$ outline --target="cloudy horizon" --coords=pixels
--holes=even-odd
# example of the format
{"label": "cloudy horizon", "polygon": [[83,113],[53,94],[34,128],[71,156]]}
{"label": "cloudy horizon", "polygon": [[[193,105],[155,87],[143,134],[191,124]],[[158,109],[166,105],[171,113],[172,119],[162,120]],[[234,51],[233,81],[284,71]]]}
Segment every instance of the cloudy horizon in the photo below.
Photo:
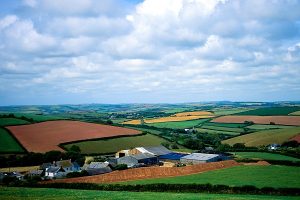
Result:
{"label": "cloudy horizon", "polygon": [[92,103],[168,103],[214,101],[300,101],[300,1],[294,0],[271,1],[267,0],[152,0],[103,0],[99,1],[93,0],[5,0],[0,2],[0,105],[69,104]]}

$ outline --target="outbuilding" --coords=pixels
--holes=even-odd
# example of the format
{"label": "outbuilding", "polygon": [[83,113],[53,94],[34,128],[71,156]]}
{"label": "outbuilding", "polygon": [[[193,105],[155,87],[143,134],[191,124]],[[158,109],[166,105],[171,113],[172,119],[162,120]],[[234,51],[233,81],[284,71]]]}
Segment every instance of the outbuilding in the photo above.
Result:
{"label": "outbuilding", "polygon": [[224,160],[228,160],[228,158],[223,156],[219,154],[214,154],[196,153],[192,153],[192,154],[184,156],[185,157],[180,158],[180,162],[184,164],[198,164],[202,163],[215,162]]}

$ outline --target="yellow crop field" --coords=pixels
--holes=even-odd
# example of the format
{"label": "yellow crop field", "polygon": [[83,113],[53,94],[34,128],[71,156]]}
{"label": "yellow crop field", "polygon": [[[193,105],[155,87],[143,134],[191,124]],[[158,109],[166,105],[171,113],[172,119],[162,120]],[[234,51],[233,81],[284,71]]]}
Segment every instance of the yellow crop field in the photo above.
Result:
{"label": "yellow crop field", "polygon": [[24,167],[16,167],[4,168],[0,168],[0,172],[26,172],[32,170],[37,170],[41,167],[39,166],[28,166]]}
{"label": "yellow crop field", "polygon": [[297,115],[295,116],[300,115],[300,111],[297,111],[292,113],[288,114],[290,115]]}
{"label": "yellow crop field", "polygon": [[214,116],[213,113],[206,111],[195,111],[193,112],[183,112],[174,114],[173,116],[179,117],[188,116],[209,116],[213,117]]}
{"label": "yellow crop field", "polygon": [[[198,119],[209,118],[213,117],[213,115],[201,115],[189,116],[183,115],[185,116],[174,116],[158,118],[148,119],[144,119],[144,123],[148,124],[151,123],[170,122],[183,121],[194,120]],[[141,124],[141,120],[137,119],[138,120],[133,120],[122,123],[124,124],[129,124],[136,125]]]}

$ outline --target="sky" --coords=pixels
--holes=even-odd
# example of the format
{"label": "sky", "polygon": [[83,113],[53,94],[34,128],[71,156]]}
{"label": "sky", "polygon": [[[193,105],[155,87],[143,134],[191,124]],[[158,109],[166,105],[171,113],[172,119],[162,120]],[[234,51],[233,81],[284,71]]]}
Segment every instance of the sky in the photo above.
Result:
{"label": "sky", "polygon": [[300,0],[147,0],[143,1],[133,0],[0,0],[0,105],[70,104],[93,103],[165,103],[215,101],[273,101],[300,100]]}

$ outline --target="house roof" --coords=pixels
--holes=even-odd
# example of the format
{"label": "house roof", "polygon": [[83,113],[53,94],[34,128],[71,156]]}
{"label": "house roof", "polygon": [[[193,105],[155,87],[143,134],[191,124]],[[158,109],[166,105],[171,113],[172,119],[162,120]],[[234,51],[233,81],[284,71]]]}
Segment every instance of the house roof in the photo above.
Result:
{"label": "house roof", "polygon": [[140,154],[133,155],[131,156],[137,159],[137,160],[141,160],[150,158],[154,158],[157,157],[152,154],[146,153],[142,153]]}
{"label": "house roof", "polygon": [[58,161],[55,163],[57,167],[61,167],[65,168],[68,167],[72,167],[73,165],[71,161],[69,160],[60,160],[62,161]]}
{"label": "house roof", "polygon": [[88,167],[89,168],[91,169],[92,168],[96,169],[103,168],[107,167],[109,164],[108,162],[91,162]]}
{"label": "house roof", "polygon": [[40,167],[40,169],[44,169],[43,170],[50,167],[52,164],[50,163],[43,163]]}
{"label": "house roof", "polygon": [[53,172],[51,173],[59,172],[60,171],[65,172],[65,170],[63,168],[59,167],[50,167],[46,169],[46,172]]}
{"label": "house roof", "polygon": [[182,158],[182,159],[195,160],[209,160],[211,159],[220,156],[217,154],[213,154],[197,153],[194,153],[187,155],[183,157]]}
{"label": "house roof", "polygon": [[28,172],[28,174],[33,175],[41,175],[43,172],[43,170],[32,170]]}
{"label": "house roof", "polygon": [[168,154],[173,152],[171,151],[165,147],[163,146],[150,146],[148,147],[137,147],[136,149],[140,151],[142,153],[147,153],[158,156]]}
{"label": "house roof", "polygon": [[108,173],[112,171],[110,167],[106,166],[108,167],[98,168],[89,168],[86,170],[89,174],[90,175],[94,175]]}

